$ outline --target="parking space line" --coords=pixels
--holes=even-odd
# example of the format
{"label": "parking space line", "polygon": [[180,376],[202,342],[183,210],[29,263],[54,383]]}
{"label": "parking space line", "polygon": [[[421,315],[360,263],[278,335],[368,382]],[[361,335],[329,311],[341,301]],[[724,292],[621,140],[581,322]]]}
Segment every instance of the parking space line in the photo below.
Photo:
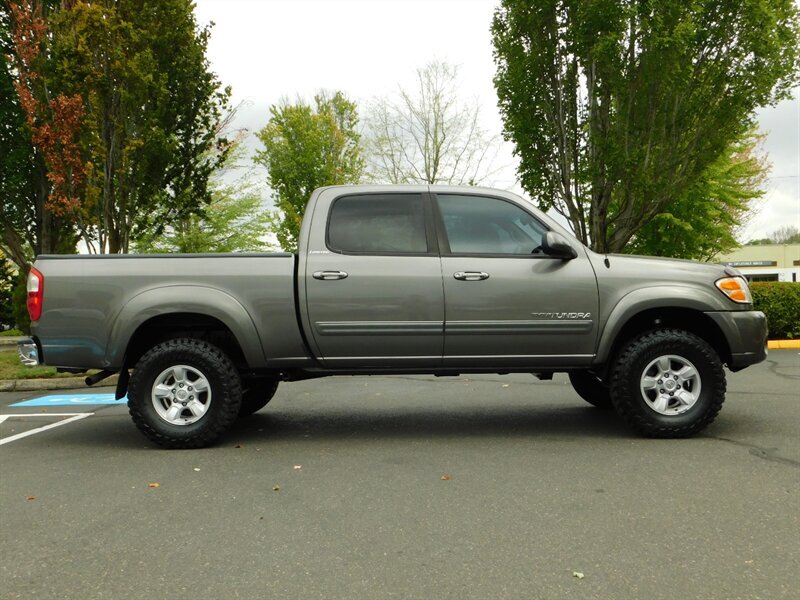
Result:
{"label": "parking space line", "polygon": [[36,414],[26,414],[0,415],[0,423],[11,417],[70,417],[63,420],[4,438],[0,438],[0,445],[6,444],[53,428],[83,419],[93,415],[95,413],[38,413]]}

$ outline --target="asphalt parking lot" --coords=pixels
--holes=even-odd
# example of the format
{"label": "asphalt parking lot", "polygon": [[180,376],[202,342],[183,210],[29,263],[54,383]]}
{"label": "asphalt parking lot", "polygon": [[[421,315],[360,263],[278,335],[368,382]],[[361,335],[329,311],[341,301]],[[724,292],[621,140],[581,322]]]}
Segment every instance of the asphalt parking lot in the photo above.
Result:
{"label": "asphalt parking lot", "polygon": [[525,376],[335,378],[282,385],[273,401],[262,412],[242,421],[213,449],[162,451],[137,433],[122,405],[10,406],[20,401],[57,392],[0,393],[0,544],[0,595],[4,598],[627,598],[799,598],[800,585],[800,356],[796,350],[771,351],[768,361],[729,377],[728,399],[717,421],[699,437],[687,440],[645,440],[632,435],[614,416],[580,401],[563,376],[547,383]]}

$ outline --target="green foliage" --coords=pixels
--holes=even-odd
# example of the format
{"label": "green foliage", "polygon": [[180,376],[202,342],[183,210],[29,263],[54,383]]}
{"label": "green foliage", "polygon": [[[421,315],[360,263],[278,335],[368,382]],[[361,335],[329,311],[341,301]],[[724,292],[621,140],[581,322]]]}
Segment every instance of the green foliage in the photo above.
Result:
{"label": "green foliage", "polygon": [[12,301],[13,321],[17,329],[21,330],[26,334],[30,334],[30,317],[27,308],[27,272],[22,272],[17,275],[12,293]]}
{"label": "green foliage", "polygon": [[758,239],[750,241],[747,245],[762,245],[785,244],[795,244],[800,243],[800,230],[795,226],[787,225],[781,227],[774,231],[766,238]]}
{"label": "green foliage", "polygon": [[703,177],[711,178],[709,170],[748,131],[756,108],[786,97],[797,80],[800,21],[794,0],[665,0],[658,2],[626,0],[504,0],[495,13],[492,30],[497,70],[495,81],[506,137],[515,143],[522,185],[543,209],[554,209],[566,217],[579,237],[598,251],[620,252],[655,216],[669,214],[685,224],[685,210],[672,208],[698,194]]}
{"label": "green foliage", "polygon": [[795,339],[800,338],[800,283],[788,282],[755,282],[750,284],[755,309],[763,311],[767,316],[770,339]]}
{"label": "green foliage", "polygon": [[14,325],[13,304],[13,299],[12,295],[14,286],[17,278],[16,272],[11,261],[4,256],[0,251],[0,325]]}
{"label": "green foliage", "polygon": [[[263,241],[271,215],[262,208],[262,200],[257,188],[248,175],[231,184],[224,184],[220,174],[211,180],[211,202],[201,215],[188,215],[175,221],[161,233],[142,236],[134,242],[134,251],[144,253],[192,253],[215,252],[259,251],[269,250],[269,244]],[[239,152],[233,150],[230,156],[238,156]]]}
{"label": "green foliage", "polygon": [[119,0],[100,2],[79,1],[66,4],[52,16],[51,85],[66,92],[81,94],[85,104],[85,128],[82,140],[83,151],[93,167],[88,176],[82,232],[85,241],[97,252],[127,252],[131,238],[144,231],[161,232],[167,225],[197,213],[211,200],[207,179],[224,157],[225,144],[218,140],[222,118],[231,91],[222,89],[205,56],[210,32],[208,27],[199,27],[194,16],[192,0]]}
{"label": "green foliage", "polygon": [[340,91],[330,96],[321,93],[315,97],[313,106],[302,102],[294,104],[284,103],[270,107],[270,121],[257,135],[265,148],[257,154],[255,160],[266,167],[277,211],[271,217],[271,227],[283,249],[295,252],[302,218],[312,190],[321,186],[357,183],[362,176],[364,165],[357,126],[358,122],[357,106]]}
{"label": "green foliage", "polygon": [[639,230],[624,250],[629,253],[710,261],[716,254],[727,252],[739,246],[736,236],[738,226],[748,217],[750,201],[762,196],[764,192],[760,185],[763,181],[764,168],[755,151],[761,139],[753,129],[744,140],[733,144],[705,170],[683,195],[669,205],[669,212],[659,213]]}
{"label": "green foliage", "polygon": [[[11,15],[9,2],[3,0],[0,4],[0,191],[0,250],[21,269],[26,270],[32,257],[37,254],[74,252],[76,238],[71,220],[54,216],[46,207],[50,186],[47,176],[47,171],[42,155],[35,150],[18,95],[14,86],[18,81],[18,72],[14,64],[15,48],[12,37],[14,24]],[[45,0],[37,3],[42,9],[45,16],[58,4],[58,0]],[[41,59],[34,66],[41,70],[41,77],[45,74]],[[44,94],[43,87],[38,93]]]}

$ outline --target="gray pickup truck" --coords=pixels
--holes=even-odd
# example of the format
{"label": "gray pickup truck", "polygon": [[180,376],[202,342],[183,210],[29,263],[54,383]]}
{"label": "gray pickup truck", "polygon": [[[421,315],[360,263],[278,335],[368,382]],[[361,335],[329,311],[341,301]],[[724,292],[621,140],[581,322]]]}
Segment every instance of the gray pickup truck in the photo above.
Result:
{"label": "gray pickup truck", "polygon": [[251,414],[267,404],[280,382],[326,376],[412,373],[442,375],[524,372],[546,379],[566,371],[578,395],[598,408],[614,407],[624,420],[642,434],[653,437],[685,437],[711,424],[723,404],[726,387],[723,365],[734,371],[766,359],[767,322],[763,313],[754,311],[747,283],[736,270],[717,265],[654,258],[595,254],[528,202],[509,192],[469,187],[411,186],[325,187],[312,193],[301,229],[298,253],[87,256],[39,256],[28,278],[28,300],[36,353],[42,363],[72,371],[103,370],[86,381],[92,385],[111,373],[120,373],[116,397],[126,397],[134,423],[149,439],[169,448],[201,447],[216,441],[238,416]]}

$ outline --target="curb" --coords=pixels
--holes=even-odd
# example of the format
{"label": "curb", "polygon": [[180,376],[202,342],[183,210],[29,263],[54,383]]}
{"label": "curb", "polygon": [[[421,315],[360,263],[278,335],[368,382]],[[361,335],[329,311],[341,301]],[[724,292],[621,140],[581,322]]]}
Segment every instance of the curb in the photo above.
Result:
{"label": "curb", "polygon": [[[85,383],[85,377],[70,377],[68,378],[32,379],[10,380],[0,381],[0,392],[23,391],[58,390],[71,389],[90,389]],[[115,375],[103,380],[101,387],[115,386],[119,376]]]}
{"label": "curb", "polygon": [[772,340],[768,341],[768,349],[800,349],[800,338],[795,340]]}

